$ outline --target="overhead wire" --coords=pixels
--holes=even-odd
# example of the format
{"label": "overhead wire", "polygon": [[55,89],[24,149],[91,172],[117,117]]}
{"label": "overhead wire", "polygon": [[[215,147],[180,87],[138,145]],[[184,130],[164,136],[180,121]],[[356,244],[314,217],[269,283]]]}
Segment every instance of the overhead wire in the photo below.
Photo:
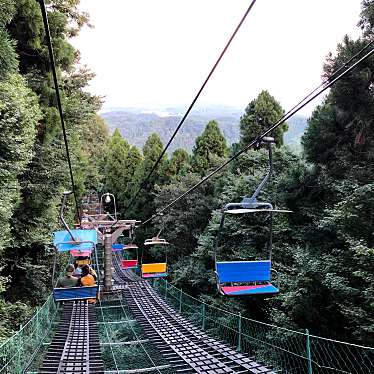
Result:
{"label": "overhead wire", "polygon": [[71,160],[66,129],[63,113],[60,94],[54,55],[49,26],[47,14],[44,0],[39,0],[43,21],[46,36],[50,62],[53,80],[55,88],[56,98],[62,130],[66,153],[73,194],[74,196],[76,211],[80,223],[81,221],[78,202],[73,173]]}
{"label": "overhead wire", "polygon": [[175,137],[184,123],[199,97],[213,74],[215,70],[225,54],[231,43],[247,17],[254,5],[257,0],[252,0],[250,4],[229,39],[210,71],[185,113],[181,119],[179,123],[171,137],[159,156],[157,160],[150,171],[147,175],[145,179],[140,183],[140,187],[127,205],[124,211],[127,211],[132,205],[141,191],[146,187],[147,183],[161,161],[167,150]]}
{"label": "overhead wire", "polygon": [[[349,67],[348,67],[341,73],[337,75],[334,73],[335,78],[330,78],[320,85],[300,101],[291,109],[280,118],[280,119],[261,134],[254,139],[238,152],[227,160],[225,162],[203,178],[197,183],[153,215],[141,224],[144,225],[151,221],[168,209],[177,202],[187,195],[192,192],[216,174],[230,163],[248,150],[253,146],[261,142],[262,138],[266,136],[272,132],[291,117],[325,91],[335,83],[352,71],[355,67],[368,58],[374,53],[374,49],[371,49],[370,51]],[[360,51],[361,52],[365,50],[373,43],[371,42]],[[337,70],[341,71],[343,69],[340,68]]]}

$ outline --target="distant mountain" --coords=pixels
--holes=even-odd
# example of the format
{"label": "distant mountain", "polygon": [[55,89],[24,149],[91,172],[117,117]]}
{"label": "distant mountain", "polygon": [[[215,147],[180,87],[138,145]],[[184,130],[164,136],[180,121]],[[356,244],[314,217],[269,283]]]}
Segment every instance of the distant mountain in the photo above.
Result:
{"label": "distant mountain", "polygon": [[[159,135],[164,144],[169,140],[173,132],[180,121],[185,108],[172,107],[163,109],[155,108],[110,108],[100,114],[108,125],[111,133],[116,128],[120,129],[122,135],[129,143],[138,147],[142,148],[149,135],[155,132]],[[190,152],[194,145],[196,137],[200,135],[209,121],[213,119],[217,121],[229,144],[237,142],[239,138],[239,123],[243,110],[231,107],[214,106],[194,109],[189,116],[171,144],[169,154],[178,148],[183,148]],[[306,127],[306,117],[302,116],[296,116],[288,121],[289,125],[289,130],[285,135],[285,143],[288,144],[297,151],[300,143],[300,138]]]}

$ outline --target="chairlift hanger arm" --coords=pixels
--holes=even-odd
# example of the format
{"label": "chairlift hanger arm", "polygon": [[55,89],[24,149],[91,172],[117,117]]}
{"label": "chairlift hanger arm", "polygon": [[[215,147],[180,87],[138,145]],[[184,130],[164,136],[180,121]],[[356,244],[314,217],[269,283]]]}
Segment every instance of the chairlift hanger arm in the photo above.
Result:
{"label": "chairlift hanger arm", "polygon": [[62,223],[65,227],[71,237],[73,242],[76,243],[77,241],[74,237],[64,218],[64,211],[66,204],[67,197],[73,192],[71,191],[65,191],[63,194],[63,198],[60,210],[60,219]]}
{"label": "chairlift hanger arm", "polygon": [[250,199],[250,201],[254,203],[257,199],[257,197],[265,185],[271,177],[273,172],[273,159],[272,148],[272,144],[274,141],[274,139],[269,137],[263,137],[262,141],[267,144],[268,150],[269,159],[268,166],[268,171],[267,173],[255,191]]}
{"label": "chairlift hanger arm", "polygon": [[219,227],[218,231],[214,245],[214,259],[215,267],[216,269],[217,259],[218,245],[220,238],[221,232],[224,225],[225,215],[225,210],[223,210],[222,213]]}

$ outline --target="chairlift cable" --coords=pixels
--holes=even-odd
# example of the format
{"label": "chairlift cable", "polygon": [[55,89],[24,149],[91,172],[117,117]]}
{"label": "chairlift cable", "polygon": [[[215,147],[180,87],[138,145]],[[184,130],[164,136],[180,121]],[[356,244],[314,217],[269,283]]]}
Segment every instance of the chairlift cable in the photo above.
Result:
{"label": "chairlift cable", "polygon": [[177,134],[194,106],[200,95],[204,89],[214,72],[230,45],[254,5],[257,0],[252,0],[249,6],[225,46],[209,73],[190,105],[180,121],[174,132],[147,176],[140,184],[139,188],[126,207],[125,210],[126,211],[130,208],[140,193],[145,187],[151,176],[154,172]]}
{"label": "chairlift cable", "polygon": [[47,14],[45,5],[44,0],[39,0],[43,21],[47,41],[47,45],[49,53],[49,57],[53,79],[55,88],[56,98],[62,130],[66,153],[72,187],[72,191],[74,196],[76,210],[79,221],[81,224],[81,219],[78,202],[74,179],[71,160],[70,155],[68,142],[66,129],[63,114],[61,101],[58,81],[57,77],[55,61],[52,43]]}
{"label": "chairlift cable", "polygon": [[299,111],[334,84],[352,71],[355,67],[368,58],[374,53],[374,49],[372,49],[352,65],[331,80],[331,79],[317,89],[313,89],[312,93],[302,100],[284,115],[275,123],[268,128],[265,132],[258,136],[238,152],[202,179],[197,183],[153,215],[141,224],[144,225],[151,221],[184,197],[192,192],[220,171],[230,163],[248,150],[253,146],[259,143],[261,139],[269,134]]}

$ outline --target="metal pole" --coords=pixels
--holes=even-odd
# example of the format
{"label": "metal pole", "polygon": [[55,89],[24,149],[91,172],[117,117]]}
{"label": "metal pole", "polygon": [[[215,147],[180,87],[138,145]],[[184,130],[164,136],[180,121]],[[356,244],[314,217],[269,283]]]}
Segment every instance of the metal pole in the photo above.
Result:
{"label": "metal pole", "polygon": [[180,289],[179,298],[179,313],[183,312],[182,311],[182,300],[183,294],[182,289]]}
{"label": "metal pole", "polygon": [[204,331],[205,327],[205,303],[203,303],[202,306],[202,328]]}
{"label": "metal pole", "polygon": [[310,341],[310,337],[308,329],[306,329],[306,347],[307,351],[308,365],[308,374],[312,374],[313,372],[312,365],[311,352]]}
{"label": "metal pole", "polygon": [[239,313],[238,328],[238,342],[237,351],[241,352],[241,343],[242,327],[242,320],[241,313]]}
{"label": "metal pole", "polygon": [[167,299],[168,286],[168,282],[166,278],[165,283],[165,299]]}
{"label": "metal pole", "polygon": [[112,288],[112,239],[111,234],[107,233],[105,234],[104,235],[104,290],[109,292]]}

